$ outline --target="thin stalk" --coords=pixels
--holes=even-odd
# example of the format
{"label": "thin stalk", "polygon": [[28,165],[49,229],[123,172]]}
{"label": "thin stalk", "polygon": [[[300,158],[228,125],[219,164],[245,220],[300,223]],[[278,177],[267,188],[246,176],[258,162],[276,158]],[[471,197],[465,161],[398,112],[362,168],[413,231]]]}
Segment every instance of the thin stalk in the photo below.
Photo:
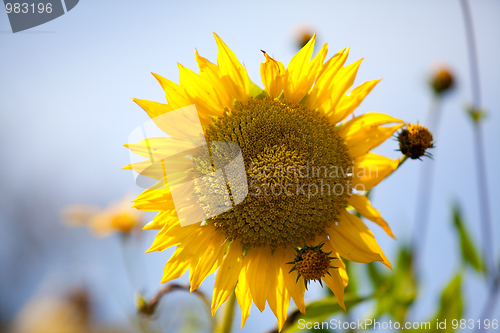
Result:
{"label": "thin stalk", "polygon": [[134,290],[140,290],[143,286],[143,280],[141,275],[144,275],[145,269],[141,261],[138,257],[138,253],[136,245],[132,234],[121,234],[121,251],[126,272],[127,276],[129,280],[130,284]]}
{"label": "thin stalk", "polygon": [[211,326],[211,330],[213,333],[214,329],[213,319],[211,313],[211,306],[209,301],[203,292],[198,289],[191,291],[189,285],[183,285],[172,283],[160,288],[156,293],[148,302],[138,309],[138,314],[141,314],[140,318],[144,318],[148,319],[154,314],[157,307],[160,301],[167,295],[175,291],[185,291],[190,292],[200,298],[204,304],[207,311],[207,316],[209,319]]}
{"label": "thin stalk", "polygon": [[[425,245],[428,231],[428,223],[432,200],[432,186],[434,182],[434,178],[435,164],[433,160],[424,160],[420,170],[417,199],[415,226],[418,230],[413,233],[412,245],[411,247],[414,260],[414,272],[420,272],[420,255]],[[427,126],[433,133],[434,138],[436,137],[439,126],[441,115],[441,96],[437,94],[433,94],[433,96],[428,116],[428,121]]]}
{"label": "thin stalk", "polygon": [[477,182],[479,195],[480,207],[481,228],[483,241],[483,251],[486,262],[488,275],[493,282],[496,278],[498,273],[494,261],[493,255],[494,251],[493,244],[493,234],[490,215],[489,199],[486,174],[485,159],[483,139],[483,135],[481,129],[480,124],[474,124],[474,142],[475,146]]}
{"label": "thin stalk", "polygon": [[490,321],[493,317],[492,315],[496,305],[497,299],[500,293],[500,280],[497,276],[497,279],[494,281],[493,286],[488,297],[486,302],[482,314],[481,312],[480,322],[482,325],[475,331],[478,332],[485,332],[488,330],[484,328],[484,319],[490,319]]}
{"label": "thin stalk", "polygon": [[467,40],[469,64],[470,69],[472,97],[473,103],[475,107],[480,107],[481,103],[480,85],[478,65],[477,49],[476,44],[474,31],[473,27],[471,11],[467,0],[460,0],[464,20],[466,36]]}
{"label": "thin stalk", "polygon": [[234,290],[233,291],[227,302],[226,306],[223,320],[221,329],[220,333],[230,333],[231,331],[234,315],[234,311],[236,302],[236,298]]}
{"label": "thin stalk", "polygon": [[[474,149],[476,157],[476,167],[479,205],[480,209],[480,216],[483,242],[483,251],[486,262],[488,275],[492,282],[496,281],[498,273],[495,265],[493,256],[494,250],[493,245],[491,221],[486,173],[484,148],[483,137],[480,120],[474,122]],[[480,84],[476,43],[474,33],[471,13],[469,5],[467,0],[460,0],[464,19],[467,40],[470,68],[473,108],[479,110],[481,106]]]}
{"label": "thin stalk", "polygon": [[[500,292],[500,280],[499,271],[495,264],[493,254],[494,254],[492,229],[487,182],[485,160],[483,137],[481,125],[481,119],[474,121],[474,132],[475,146],[478,195],[480,211],[481,227],[483,242],[483,255],[486,261],[487,269],[487,274],[491,282],[491,290],[481,315],[481,323],[486,319],[490,319],[493,310],[497,302]],[[481,95],[478,63],[477,50],[470,8],[467,0],[460,0],[467,39],[473,105],[473,110],[479,110],[481,106]],[[481,332],[486,331],[483,324],[476,332]]]}
{"label": "thin stalk", "polygon": [[397,169],[403,165],[403,164],[407,159],[408,158],[407,155],[404,155],[400,158],[398,166],[395,168]]}

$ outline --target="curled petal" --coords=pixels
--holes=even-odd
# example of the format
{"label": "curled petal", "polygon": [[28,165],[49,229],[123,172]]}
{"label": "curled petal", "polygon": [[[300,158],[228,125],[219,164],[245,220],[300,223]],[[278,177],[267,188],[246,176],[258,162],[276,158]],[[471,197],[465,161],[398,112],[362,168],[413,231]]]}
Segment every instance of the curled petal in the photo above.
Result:
{"label": "curled petal", "polygon": [[332,225],[327,231],[330,236],[331,243],[334,249],[336,249],[341,256],[348,260],[356,262],[367,263],[374,261],[380,261],[388,267],[392,269],[392,267],[390,263],[379,246],[373,234],[359,218],[351,214],[346,211],[342,211],[338,223]]}

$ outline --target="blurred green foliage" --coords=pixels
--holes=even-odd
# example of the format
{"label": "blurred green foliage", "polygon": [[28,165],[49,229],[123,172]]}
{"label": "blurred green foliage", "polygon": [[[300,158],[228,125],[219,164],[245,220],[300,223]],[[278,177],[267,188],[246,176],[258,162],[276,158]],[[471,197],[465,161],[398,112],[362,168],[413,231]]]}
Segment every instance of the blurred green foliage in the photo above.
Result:
{"label": "blurred green foliage", "polygon": [[[365,266],[367,270],[356,273],[366,273],[374,292],[366,296],[360,296],[355,283],[360,277],[352,271],[352,263],[346,262],[347,269],[351,272],[349,284],[346,289],[345,302],[348,311],[357,305],[367,301],[374,301],[374,311],[370,315],[374,320],[387,316],[392,320],[402,323],[409,322],[408,318],[413,305],[418,296],[420,283],[417,275],[414,271],[414,260],[410,246],[402,245],[398,252],[398,259],[393,271],[388,273],[386,269],[380,268],[377,263],[370,263]],[[455,319],[460,320],[463,315],[463,308],[462,283],[465,272],[465,267],[470,267],[475,271],[483,275],[485,274],[485,265],[483,259],[480,255],[463,218],[459,204],[455,203],[452,207],[452,221],[456,232],[457,240],[460,245],[460,252],[463,265],[444,288],[439,299],[439,305],[429,320],[421,321],[430,323],[430,329],[410,329],[410,331],[449,332],[455,331],[451,323]],[[349,320],[349,312],[345,312],[337,303],[332,293],[328,291],[327,297],[306,305],[306,315],[296,311],[289,317],[282,332],[289,333],[300,331],[298,321],[303,318],[307,323],[324,322],[334,315],[343,315],[345,320]],[[314,330],[314,332],[332,332],[327,330]],[[442,323],[446,321],[446,326]]]}
{"label": "blurred green foliage", "polygon": [[474,244],[472,240],[469,236],[470,233],[467,229],[464,223],[459,203],[455,203],[453,207],[453,219],[454,225],[458,233],[460,242],[462,260],[466,265],[470,265],[473,269],[480,273],[486,273],[486,267],[483,260],[478,253]]}
{"label": "blurred green foliage", "polygon": [[[328,296],[320,300],[311,303],[307,305],[307,309],[305,314],[296,311],[287,319],[288,323],[284,324],[286,328],[282,330],[282,333],[291,333],[304,330],[299,328],[299,320],[303,319],[307,322],[323,322],[333,315],[339,313],[344,313],[344,311],[338,304],[335,296]],[[349,309],[362,302],[368,299],[359,297],[354,294],[345,294],[344,297],[345,306]]]}
{"label": "blurred green foliage", "polygon": [[384,314],[390,314],[396,321],[401,322],[405,320],[408,309],[413,303],[417,294],[417,283],[412,268],[412,256],[409,247],[401,247],[399,254],[396,269],[389,274],[384,274],[380,272],[375,263],[368,264],[368,272],[374,288],[376,288],[374,296],[377,301],[375,316],[377,318]]}

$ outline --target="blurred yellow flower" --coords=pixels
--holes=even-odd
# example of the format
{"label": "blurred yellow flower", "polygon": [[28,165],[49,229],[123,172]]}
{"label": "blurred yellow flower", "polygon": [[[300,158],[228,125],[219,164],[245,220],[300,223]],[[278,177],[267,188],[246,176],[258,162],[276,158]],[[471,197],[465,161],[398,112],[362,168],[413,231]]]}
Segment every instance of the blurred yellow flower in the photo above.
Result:
{"label": "blurred yellow flower", "polygon": [[90,305],[86,291],[77,289],[69,292],[68,294],[62,297],[50,296],[43,296],[35,297],[27,303],[17,316],[12,325],[12,333],[87,333],[94,332],[89,319],[90,315]]}
{"label": "blurred yellow flower", "polygon": [[61,215],[63,222],[67,225],[73,227],[88,227],[93,235],[101,237],[105,237],[117,232],[128,233],[137,227],[142,226],[143,217],[143,213],[132,207],[132,197],[127,195],[119,201],[111,203],[104,209],[94,205],[78,204],[69,205],[63,208]]}
{"label": "blurred yellow flower", "polygon": [[[370,152],[403,126],[403,121],[381,113],[368,113],[347,119],[380,80],[367,81],[351,90],[361,59],[344,67],[350,49],[343,49],[325,61],[328,49],[327,43],[312,59],[315,36],[294,56],[287,67],[264,52],[265,60],[261,65],[261,77],[265,90],[251,82],[245,68],[226,44],[215,34],[219,51],[215,65],[195,52],[199,75],[179,64],[180,85],[154,74],[164,90],[169,104],[133,99],[153,118],[187,105],[196,105],[207,142],[233,142],[241,148],[249,184],[258,179],[254,188],[260,195],[250,194],[231,210],[198,223],[181,227],[168,186],[147,189],[135,199],[134,208],[161,212],[143,228],[160,230],[148,252],[164,250],[172,246],[178,247],[165,266],[162,283],[178,278],[190,269],[191,290],[197,289],[206,277],[217,270],[212,302],[212,314],[234,291],[242,311],[242,327],[249,315],[252,302],[263,312],[266,302],[277,317],[280,331],[285,321],[291,297],[301,312],[305,312],[304,295],[306,283],[313,280],[324,281],[336,296],[339,304],[345,309],[343,295],[348,278],[342,258],[361,263],[379,261],[392,268],[371,232],[359,218],[346,210],[352,206],[363,216],[381,226],[390,236],[394,237],[388,225],[365,196],[353,193],[352,189],[369,190],[395,170],[400,162]],[[273,176],[280,171],[308,166],[310,172],[312,164],[339,171],[335,175],[321,178],[321,192],[314,195],[262,195],[268,190],[266,181],[289,190],[291,183],[305,189],[319,186],[320,176],[301,177],[296,173],[279,178]],[[136,170],[160,163],[152,160],[129,165],[125,169]],[[162,150],[161,141],[151,137],[144,142],[153,151]],[[137,149],[140,145],[128,144],[131,150],[149,159],[148,153]]]}
{"label": "blurred yellow flower", "polygon": [[134,331],[128,327],[103,325],[96,322],[92,315],[92,301],[89,294],[86,289],[79,287],[76,287],[62,292],[60,290],[48,292],[37,292],[18,313],[11,324],[9,332],[14,333],[122,333],[128,333]]}

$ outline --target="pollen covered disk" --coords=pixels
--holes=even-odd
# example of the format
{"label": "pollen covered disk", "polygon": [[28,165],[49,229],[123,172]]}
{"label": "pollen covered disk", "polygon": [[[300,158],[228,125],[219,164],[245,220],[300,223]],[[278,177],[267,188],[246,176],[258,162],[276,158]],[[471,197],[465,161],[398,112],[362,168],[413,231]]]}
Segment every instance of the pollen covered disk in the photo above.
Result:
{"label": "pollen covered disk", "polygon": [[347,205],[347,201],[350,193],[353,163],[343,138],[339,135],[339,131],[323,116],[317,111],[311,110],[300,104],[286,102],[281,99],[268,97],[260,100],[251,99],[246,103],[236,103],[231,110],[226,109],[225,115],[214,120],[205,130],[206,142],[228,142],[237,144],[241,150],[245,166],[248,194],[244,200],[229,210],[206,221],[222,231],[229,240],[239,240],[246,246],[278,248],[289,246],[298,246],[320,234],[324,234],[325,230]]}

